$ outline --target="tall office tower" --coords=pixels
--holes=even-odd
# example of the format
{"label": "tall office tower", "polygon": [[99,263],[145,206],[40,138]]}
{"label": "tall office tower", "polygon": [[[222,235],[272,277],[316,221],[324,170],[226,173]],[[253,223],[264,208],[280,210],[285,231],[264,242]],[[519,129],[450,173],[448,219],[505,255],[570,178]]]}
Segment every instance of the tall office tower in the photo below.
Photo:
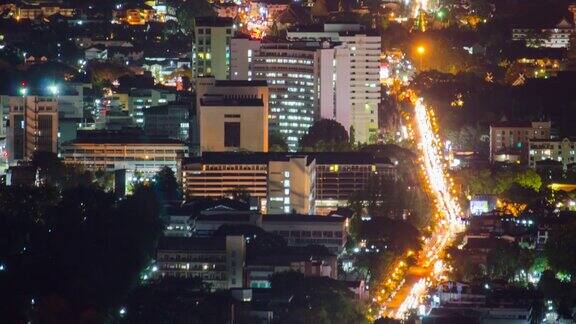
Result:
{"label": "tall office tower", "polygon": [[56,99],[52,97],[28,96],[22,97],[11,97],[9,105],[9,128],[7,136],[8,148],[8,159],[9,163],[24,159],[31,159],[35,151],[57,152],[58,128],[58,103]]}
{"label": "tall office tower", "polygon": [[381,90],[379,78],[381,47],[381,39],[380,35],[370,33],[362,30],[361,25],[357,24],[344,24],[326,23],[320,31],[316,28],[298,27],[288,31],[286,36],[290,40],[329,40],[342,43],[350,52],[350,87],[349,96],[351,103],[351,125],[354,130],[354,137],[357,142],[362,143],[374,142],[378,135],[378,108],[381,98]]}
{"label": "tall office tower", "polygon": [[195,148],[198,152],[217,151],[237,151],[268,152],[268,116],[269,112],[268,87],[265,81],[217,80],[213,77],[196,78],[196,89],[197,93],[196,104],[196,113],[198,124],[198,134],[199,142]]}
{"label": "tall office tower", "polygon": [[285,139],[291,151],[297,150],[300,138],[307,133],[309,127],[319,118],[334,119],[342,124],[348,130],[350,125],[350,59],[349,50],[336,43],[326,42],[286,42],[268,43],[242,38],[233,38],[231,42],[232,59],[231,64],[231,78],[240,80],[244,79],[266,80],[270,90],[270,113],[269,122],[271,131],[279,132]]}
{"label": "tall office tower", "polygon": [[209,17],[197,17],[195,20],[192,60],[193,77],[212,76],[219,80],[228,79],[230,63],[230,40],[233,35],[233,21],[231,18]]}

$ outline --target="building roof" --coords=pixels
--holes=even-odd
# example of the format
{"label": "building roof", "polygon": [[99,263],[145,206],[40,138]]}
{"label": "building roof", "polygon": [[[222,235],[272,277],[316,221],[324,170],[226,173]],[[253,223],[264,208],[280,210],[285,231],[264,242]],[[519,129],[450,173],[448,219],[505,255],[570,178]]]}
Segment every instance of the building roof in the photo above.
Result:
{"label": "building roof", "polygon": [[528,128],[532,127],[532,123],[528,121],[528,122],[523,121],[521,122],[506,121],[504,122],[500,122],[492,123],[491,122],[490,127],[509,128],[522,128],[526,127]]}
{"label": "building roof", "polygon": [[336,152],[301,152],[289,153],[279,152],[255,153],[233,152],[204,152],[201,157],[195,157],[187,159],[184,164],[198,163],[215,164],[264,164],[270,161],[286,161],[290,158],[295,157],[308,157],[310,161],[315,160],[317,164],[392,164],[391,160],[386,157],[382,157],[372,153],[358,152],[348,152],[344,153]]}
{"label": "building roof", "polygon": [[160,237],[158,244],[158,251],[162,250],[167,251],[167,250],[178,251],[226,251],[226,237],[208,237],[204,238],[192,237]]}
{"label": "building roof", "polygon": [[239,213],[233,213],[211,214],[201,214],[195,217],[195,221],[216,222],[250,222],[251,214],[247,213],[237,212]]}
{"label": "building roof", "polygon": [[[266,164],[271,161],[289,161],[290,158],[307,157],[309,156],[304,153],[295,153],[273,152],[264,153],[264,152],[247,153],[241,152],[203,152],[202,156],[189,158],[183,161],[183,165],[195,163],[212,164]],[[308,164],[310,164],[313,159],[308,159]]]}
{"label": "building roof", "polygon": [[388,164],[393,165],[391,161],[388,157],[377,156],[376,154],[363,152],[304,152],[301,154],[306,154],[316,160],[316,164]]}
{"label": "building roof", "polygon": [[65,144],[143,144],[180,144],[184,145],[184,142],[174,139],[163,137],[149,136],[145,135],[140,129],[125,129],[121,130],[78,130],[76,139]]}
{"label": "building roof", "polygon": [[213,106],[244,107],[263,107],[264,103],[262,99],[258,98],[232,98],[217,96],[219,97],[205,96],[199,100],[202,106],[213,107]]}
{"label": "building roof", "polygon": [[215,82],[215,86],[220,87],[239,87],[252,86],[256,87],[261,86],[267,86],[267,81],[265,80],[216,80]]}
{"label": "building roof", "polygon": [[267,214],[262,216],[262,223],[279,222],[312,222],[335,223],[341,223],[345,222],[346,218],[342,216],[337,215],[327,216],[315,215],[293,214]]}
{"label": "building roof", "polygon": [[233,19],[232,18],[224,17],[196,17],[195,19],[195,23],[196,27],[232,27],[233,23]]}

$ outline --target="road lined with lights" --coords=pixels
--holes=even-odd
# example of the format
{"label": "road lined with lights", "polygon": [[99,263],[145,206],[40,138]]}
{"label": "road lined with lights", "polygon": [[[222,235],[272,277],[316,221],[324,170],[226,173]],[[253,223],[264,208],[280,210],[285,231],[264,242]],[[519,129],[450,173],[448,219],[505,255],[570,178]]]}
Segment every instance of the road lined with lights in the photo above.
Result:
{"label": "road lined with lights", "polygon": [[454,196],[453,183],[446,173],[448,167],[443,159],[441,142],[438,137],[438,127],[435,120],[433,111],[425,106],[422,98],[411,97],[414,105],[414,112],[411,119],[411,129],[420,154],[419,161],[421,168],[421,175],[428,190],[433,198],[436,215],[434,219],[436,223],[430,238],[424,241],[424,245],[418,259],[418,266],[412,267],[405,271],[402,283],[382,304],[380,315],[401,319],[405,317],[410,310],[419,308],[428,288],[444,271],[444,264],[442,260],[445,248],[449,244],[455,233],[461,229],[461,224],[459,220],[460,208]]}

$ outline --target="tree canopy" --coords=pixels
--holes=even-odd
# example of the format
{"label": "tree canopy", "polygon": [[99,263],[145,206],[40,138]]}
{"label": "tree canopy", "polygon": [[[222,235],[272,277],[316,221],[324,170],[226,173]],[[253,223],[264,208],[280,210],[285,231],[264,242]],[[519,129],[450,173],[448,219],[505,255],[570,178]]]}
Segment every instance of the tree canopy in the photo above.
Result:
{"label": "tree canopy", "polygon": [[308,130],[308,133],[303,136],[300,141],[300,148],[305,151],[322,151],[327,152],[346,151],[351,149],[348,133],[342,125],[336,121],[328,119],[321,119],[313,124]]}

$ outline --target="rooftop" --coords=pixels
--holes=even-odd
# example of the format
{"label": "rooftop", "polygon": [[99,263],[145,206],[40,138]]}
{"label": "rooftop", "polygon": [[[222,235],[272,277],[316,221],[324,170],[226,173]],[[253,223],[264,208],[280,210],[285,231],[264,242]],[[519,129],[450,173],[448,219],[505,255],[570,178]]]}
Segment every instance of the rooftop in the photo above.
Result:
{"label": "rooftop", "polygon": [[183,141],[163,137],[147,136],[141,130],[127,129],[121,130],[78,130],[76,139],[66,143],[69,144],[142,144],[180,144],[184,145]]}
{"label": "rooftop", "polygon": [[264,103],[262,99],[258,98],[236,98],[214,97],[208,97],[206,96],[200,99],[201,105],[210,107],[213,106],[227,106],[232,107],[236,106],[241,107],[263,107]]}
{"label": "rooftop", "polygon": [[490,124],[490,127],[509,128],[528,128],[532,127],[532,123],[528,121],[526,122],[520,122],[506,121],[504,122],[498,122]]}
{"label": "rooftop", "polygon": [[267,86],[267,81],[265,80],[250,80],[252,81],[244,80],[216,80],[215,82],[215,86],[220,87],[234,87],[253,86],[255,87],[260,86]]}
{"label": "rooftop", "polygon": [[[282,153],[278,152],[261,153],[227,152],[203,152],[202,157],[195,157],[186,159],[183,161],[183,165],[196,163],[211,164],[248,164],[252,165],[257,164],[266,164],[271,161],[289,161],[290,158],[300,158],[304,157],[307,158],[307,154],[303,153]],[[314,159],[308,159],[308,165],[312,160]]]}
{"label": "rooftop", "polygon": [[184,164],[198,163],[215,164],[263,164],[272,161],[286,161],[291,158],[296,157],[308,157],[310,161],[315,160],[317,164],[393,164],[388,157],[380,157],[373,153],[357,152],[352,153],[348,152],[344,153],[336,152],[300,152],[290,153],[276,152],[260,153],[216,152],[204,152],[201,157],[196,157],[185,160]]}
{"label": "rooftop", "polygon": [[192,237],[160,237],[158,244],[158,250],[187,251],[226,251],[226,237],[208,237],[204,238]]}
{"label": "rooftop", "polygon": [[342,216],[337,215],[327,216],[314,215],[294,214],[267,214],[262,217],[263,223],[270,222],[314,222],[337,223],[341,223],[345,222],[346,218]]}
{"label": "rooftop", "polygon": [[233,19],[231,18],[215,17],[196,17],[195,19],[195,23],[196,27],[232,27],[233,23]]}

